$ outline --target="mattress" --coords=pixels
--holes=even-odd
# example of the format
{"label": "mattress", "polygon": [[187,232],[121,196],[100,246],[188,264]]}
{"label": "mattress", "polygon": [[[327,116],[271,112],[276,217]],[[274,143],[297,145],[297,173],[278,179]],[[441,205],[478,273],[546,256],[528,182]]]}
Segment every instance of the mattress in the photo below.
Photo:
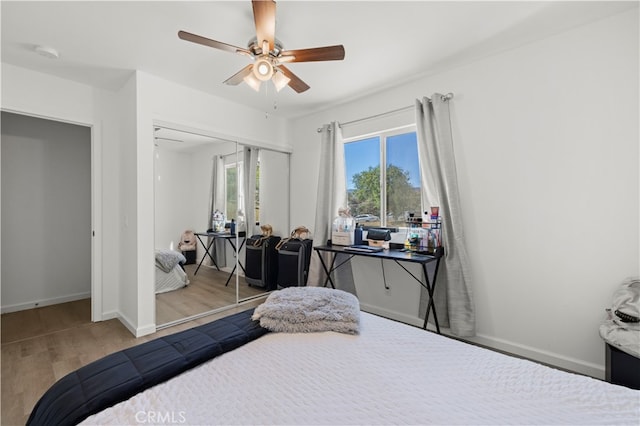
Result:
{"label": "mattress", "polygon": [[362,312],[360,335],[350,335],[331,332],[298,334],[270,333],[86,419],[84,424],[127,424],[150,423],[211,424],[498,424],[640,424],[640,392],[580,375],[568,373],[464,343]]}
{"label": "mattress", "polygon": [[188,276],[182,268],[177,264],[169,273],[165,272],[160,268],[156,266],[155,270],[156,272],[155,278],[156,282],[156,294],[172,291],[184,287],[189,284]]}

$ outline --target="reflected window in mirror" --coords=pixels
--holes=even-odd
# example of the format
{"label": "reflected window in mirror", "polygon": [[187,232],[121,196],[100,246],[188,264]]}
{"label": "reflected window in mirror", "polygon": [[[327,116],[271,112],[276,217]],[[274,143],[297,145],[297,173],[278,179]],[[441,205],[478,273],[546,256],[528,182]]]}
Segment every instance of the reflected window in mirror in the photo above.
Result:
{"label": "reflected window in mirror", "polygon": [[238,178],[242,171],[242,165],[234,162],[230,164],[225,165],[226,196],[225,211],[225,217],[229,220],[233,219],[237,221],[238,201],[239,191],[241,191],[241,185],[237,184],[242,180]]}

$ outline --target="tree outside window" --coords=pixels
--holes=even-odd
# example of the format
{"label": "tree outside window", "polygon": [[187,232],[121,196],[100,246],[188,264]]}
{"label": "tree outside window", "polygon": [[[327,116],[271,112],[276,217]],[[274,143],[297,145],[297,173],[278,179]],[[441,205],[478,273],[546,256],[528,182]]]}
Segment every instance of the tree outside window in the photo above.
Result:
{"label": "tree outside window", "polygon": [[410,213],[420,214],[421,204],[420,177],[416,134],[414,130],[408,132],[405,128],[403,132],[383,132],[378,135],[361,139],[357,138],[345,141],[345,161],[347,181],[348,200],[351,211],[357,222],[365,226],[383,226],[396,227],[405,226],[406,216]]}

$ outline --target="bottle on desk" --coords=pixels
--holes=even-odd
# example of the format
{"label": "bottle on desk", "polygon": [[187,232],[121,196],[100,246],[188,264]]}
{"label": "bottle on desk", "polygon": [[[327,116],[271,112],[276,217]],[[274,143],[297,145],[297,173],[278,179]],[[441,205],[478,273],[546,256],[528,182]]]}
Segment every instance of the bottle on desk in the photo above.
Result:
{"label": "bottle on desk", "polygon": [[355,228],[354,235],[354,243],[355,245],[359,245],[363,244],[363,237],[362,239],[363,233],[363,228],[360,226],[359,226]]}

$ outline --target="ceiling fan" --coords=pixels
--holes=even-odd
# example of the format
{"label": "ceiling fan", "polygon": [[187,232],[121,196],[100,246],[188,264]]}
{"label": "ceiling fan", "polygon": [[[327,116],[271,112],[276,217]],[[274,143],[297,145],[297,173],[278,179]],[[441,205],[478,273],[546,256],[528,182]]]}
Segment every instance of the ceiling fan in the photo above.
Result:
{"label": "ceiling fan", "polygon": [[237,85],[244,81],[255,90],[259,91],[261,82],[271,80],[278,91],[288,85],[299,94],[311,88],[308,85],[282,64],[286,63],[339,60],[344,60],[345,52],[343,45],[338,45],[304,49],[290,50],[284,50],[280,41],[275,38],[275,23],[276,5],[274,0],[252,0],[254,19],[256,30],[256,36],[249,41],[247,48],[242,48],[183,31],[178,31],[178,37],[183,40],[254,58],[254,63],[248,65],[225,81],[224,84]]}

